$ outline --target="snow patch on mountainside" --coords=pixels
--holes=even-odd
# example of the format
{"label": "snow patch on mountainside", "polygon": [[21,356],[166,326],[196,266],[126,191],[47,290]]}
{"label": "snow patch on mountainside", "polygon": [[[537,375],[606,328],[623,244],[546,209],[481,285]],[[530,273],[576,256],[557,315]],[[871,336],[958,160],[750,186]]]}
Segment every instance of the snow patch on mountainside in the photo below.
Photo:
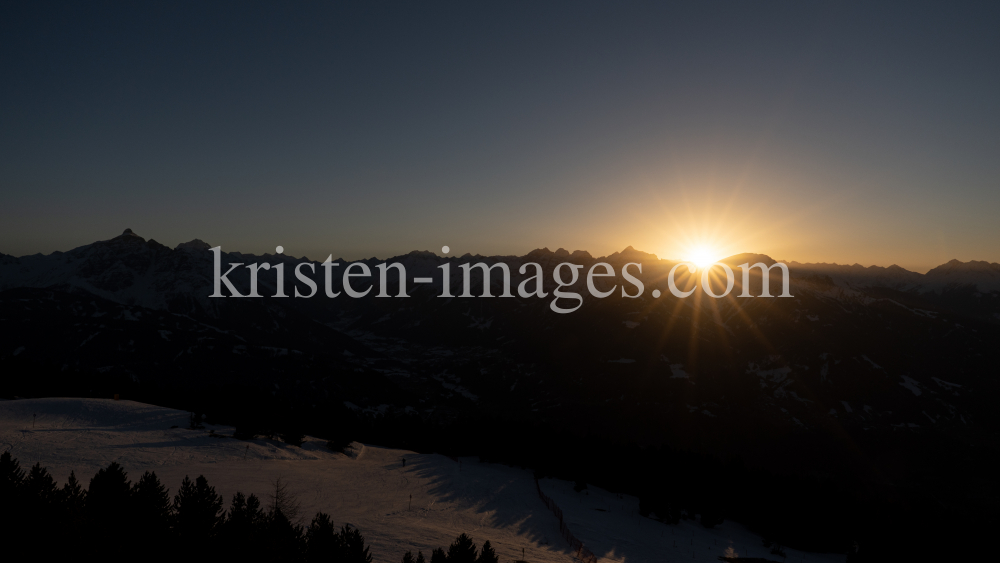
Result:
{"label": "snow patch on mountainside", "polygon": [[904,381],[898,384],[911,391],[915,395],[919,397],[922,393],[919,382],[914,379],[907,376],[900,376]]}

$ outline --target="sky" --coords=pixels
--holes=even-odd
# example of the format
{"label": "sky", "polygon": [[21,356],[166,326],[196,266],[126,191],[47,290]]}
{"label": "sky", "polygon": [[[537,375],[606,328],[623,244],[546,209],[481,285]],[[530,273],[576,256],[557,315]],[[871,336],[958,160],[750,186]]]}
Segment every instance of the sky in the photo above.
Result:
{"label": "sky", "polygon": [[951,259],[1000,261],[1000,4],[900,2],[480,3],[48,3],[35,1],[0,5],[0,252],[17,256],[68,249],[118,235],[126,228],[170,246],[196,238],[230,251],[264,253],[281,244],[293,256],[360,258],[450,247],[452,254],[521,255],[541,246],[607,255],[629,245],[665,258],[686,258],[699,249],[720,256],[752,251],[789,261],[901,266],[922,272]]}

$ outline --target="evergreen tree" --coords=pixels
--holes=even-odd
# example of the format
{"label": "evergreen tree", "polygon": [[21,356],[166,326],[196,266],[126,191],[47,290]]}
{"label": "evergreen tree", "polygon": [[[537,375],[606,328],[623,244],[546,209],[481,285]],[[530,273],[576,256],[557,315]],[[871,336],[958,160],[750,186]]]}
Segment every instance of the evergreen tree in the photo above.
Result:
{"label": "evergreen tree", "polygon": [[175,530],[183,546],[194,549],[203,548],[207,545],[209,540],[214,537],[222,521],[222,499],[208,483],[204,476],[200,475],[193,484],[186,475],[174,500],[175,524]]}
{"label": "evergreen tree", "polygon": [[344,563],[372,563],[372,556],[369,552],[369,548],[364,545],[364,538],[358,529],[345,526],[340,533],[341,541],[343,548],[341,561]]}
{"label": "evergreen tree", "polygon": [[447,556],[442,548],[438,548],[433,550],[430,563],[447,563]]}
{"label": "evergreen tree", "polygon": [[411,551],[407,551],[404,555],[401,563],[415,563],[413,555]]}
{"label": "evergreen tree", "polygon": [[78,546],[85,530],[85,509],[86,493],[75,476],[75,473],[71,471],[66,483],[59,492],[59,504],[63,513],[60,522],[63,543],[67,546]]}
{"label": "evergreen tree", "polygon": [[24,472],[20,467],[18,461],[12,457],[9,450],[0,455],[0,530],[12,537],[20,537],[27,523],[24,518],[24,509],[25,503],[22,485],[24,478]]}
{"label": "evergreen tree", "polygon": [[234,496],[224,525],[226,536],[238,541],[251,541],[257,533],[261,532],[266,523],[266,515],[261,508],[258,498],[252,493],[248,498],[238,491]]}
{"label": "evergreen tree", "polygon": [[[132,488],[131,492],[133,513],[132,520],[134,530],[133,539],[138,546],[149,545],[165,545],[171,543],[171,530],[172,506],[168,490],[163,486],[154,472],[146,471]],[[156,553],[162,559],[166,555],[162,550]]]}
{"label": "evergreen tree", "polygon": [[40,467],[40,463],[36,463],[29,472],[24,482],[25,491],[33,503],[39,503],[43,505],[51,506],[57,501],[58,489],[54,480],[45,468]]}
{"label": "evergreen tree", "polygon": [[324,561],[339,560],[342,554],[342,538],[337,532],[328,514],[318,512],[312,521],[306,534],[307,544],[306,560],[311,563]]}
{"label": "evergreen tree", "polygon": [[75,472],[71,471],[66,483],[59,493],[60,501],[66,509],[70,515],[82,518],[84,508],[86,493],[75,476]]}
{"label": "evergreen tree", "polygon": [[117,462],[113,462],[105,469],[100,469],[91,480],[86,497],[85,514],[88,531],[87,536],[94,548],[114,554],[125,553],[128,549],[122,543],[122,539],[130,536],[130,485],[125,471]]}
{"label": "evergreen tree", "polygon": [[25,472],[21,469],[17,460],[11,456],[10,451],[5,451],[0,457],[0,499],[6,507],[17,497],[25,476]]}
{"label": "evergreen tree", "polygon": [[462,532],[449,547],[447,557],[448,563],[476,563],[477,549],[471,538],[466,534]]}
{"label": "evergreen tree", "polygon": [[[24,482],[24,471],[14,457],[7,451],[0,455],[0,504],[3,508],[0,512],[4,514],[4,518],[14,518],[21,506],[24,490],[20,487]],[[4,526],[4,530],[11,530],[9,526]]]}
{"label": "evergreen tree", "polygon": [[171,500],[167,489],[163,486],[154,472],[146,471],[133,487],[131,492],[133,501],[135,519],[145,523],[153,524],[160,522],[167,523],[171,516]]}
{"label": "evergreen tree", "polygon": [[422,551],[418,551],[417,557],[416,559],[416,563],[426,563]]}
{"label": "evergreen tree", "polygon": [[26,529],[19,539],[23,544],[35,546],[32,552],[36,555],[54,558],[63,555],[55,551],[57,544],[45,541],[51,525],[57,522],[61,512],[61,507],[58,503],[58,488],[48,471],[36,463],[30,470],[24,479],[22,485],[26,510],[21,514],[27,524]]}
{"label": "evergreen tree", "polygon": [[267,521],[267,516],[261,508],[258,498],[252,494],[247,498],[241,493],[237,492],[233,497],[232,504],[225,521],[220,531],[220,535],[229,559],[234,561],[253,560],[258,552],[257,543],[263,535]]}
{"label": "evergreen tree", "polygon": [[476,563],[499,563],[499,560],[488,539],[483,545]]}
{"label": "evergreen tree", "polygon": [[113,515],[121,518],[128,509],[130,494],[130,483],[127,478],[127,474],[117,462],[112,462],[107,469],[100,469],[90,481],[87,496],[87,507],[89,516],[96,518],[109,517]]}
{"label": "evergreen tree", "polygon": [[267,553],[269,561],[297,562],[302,560],[306,548],[302,527],[293,525],[283,513],[278,509],[268,515],[268,521],[266,529],[266,535],[268,543]]}

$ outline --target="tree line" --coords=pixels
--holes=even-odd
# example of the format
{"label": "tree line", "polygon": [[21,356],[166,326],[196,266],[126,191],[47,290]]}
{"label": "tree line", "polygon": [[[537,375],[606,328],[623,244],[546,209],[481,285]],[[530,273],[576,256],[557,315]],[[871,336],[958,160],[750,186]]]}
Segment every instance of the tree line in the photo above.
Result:
{"label": "tree line", "polygon": [[[63,487],[58,487],[50,472],[37,463],[26,472],[8,450],[0,455],[0,552],[30,561],[84,556],[141,558],[146,561],[172,561],[178,558],[190,561],[256,561],[302,563],[372,563],[373,559],[359,529],[346,524],[337,529],[328,513],[317,512],[307,527],[294,523],[299,507],[280,480],[275,481],[275,490],[264,503],[255,494],[234,493],[228,510],[223,509],[223,499],[202,475],[193,480],[186,476],[173,498],[154,472],[147,471],[133,484],[117,461],[98,471],[90,480],[86,490],[72,471]],[[446,551],[441,547],[433,551],[429,563],[499,563],[488,540],[479,551],[468,535],[462,533]],[[405,552],[402,563],[425,563],[424,554]]]}
{"label": "tree line", "polygon": [[[113,389],[127,389],[129,399],[204,414],[205,423],[235,425],[235,438],[270,437],[297,444],[305,434],[326,439],[330,448],[338,452],[353,440],[392,448],[459,456],[478,456],[484,462],[502,463],[534,470],[537,477],[551,477],[592,485],[640,499],[640,512],[670,524],[693,517],[709,527],[728,519],[738,521],[750,530],[785,546],[806,551],[845,552],[859,543],[863,560],[881,561],[901,554],[951,556],[955,545],[970,546],[996,523],[991,511],[979,504],[945,506],[926,488],[910,482],[893,486],[891,494],[857,478],[834,478],[824,473],[778,473],[744,464],[739,457],[724,460],[712,454],[667,446],[651,447],[631,443],[620,426],[582,426],[586,413],[581,410],[580,420],[541,422],[511,414],[486,411],[459,414],[450,419],[404,414],[370,415],[349,410],[338,393],[326,398],[311,395],[308,401],[288,395],[277,395],[244,382],[225,386],[206,384],[191,387],[124,380],[116,381]],[[965,460],[961,450],[950,449],[943,436],[868,436],[852,432],[852,440],[866,440],[867,450],[895,451],[904,440],[920,440],[903,445],[911,450],[923,444],[929,451],[941,451]],[[0,381],[0,390],[12,397],[14,385],[42,381],[55,386],[35,389],[35,396],[99,396],[57,390],[58,372]],[[800,450],[809,459],[812,452],[838,447],[829,437],[798,435],[776,441],[783,448]],[[595,455],[580,463],[580,452],[614,450],[614,456]],[[697,434],[699,428],[681,425],[677,428]],[[946,537],[964,540],[944,542]]]}

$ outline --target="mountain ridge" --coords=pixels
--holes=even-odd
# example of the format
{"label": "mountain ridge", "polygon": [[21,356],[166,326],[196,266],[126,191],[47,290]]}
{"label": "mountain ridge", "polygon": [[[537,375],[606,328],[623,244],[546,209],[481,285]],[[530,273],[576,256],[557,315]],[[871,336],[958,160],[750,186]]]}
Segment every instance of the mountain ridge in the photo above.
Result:
{"label": "mountain ridge", "polygon": [[[115,300],[114,293],[139,282],[147,274],[165,275],[167,271],[180,272],[185,284],[205,285],[212,268],[207,263],[208,252],[199,257],[198,253],[211,247],[209,243],[197,238],[179,244],[172,249],[152,239],[147,240],[128,228],[121,235],[63,251],[17,257],[0,253],[0,289],[25,286],[44,287],[61,284],[74,285]],[[958,287],[969,287],[981,292],[1000,291],[1000,264],[981,261],[962,262],[954,259],[923,274],[911,271],[894,264],[887,267],[855,264],[785,262],[793,278],[801,276],[826,276],[832,284],[847,288],[886,288],[922,294],[937,293]],[[543,246],[521,256],[509,255],[480,256],[467,253],[458,258],[441,256],[428,250],[417,250],[384,259],[373,257],[356,261],[372,265],[384,262],[402,262],[408,269],[415,265],[421,275],[433,274],[433,266],[456,260],[483,260],[489,263],[512,262],[516,265],[530,261],[547,262],[542,266],[554,266],[555,262],[568,260],[586,264],[603,261],[618,264],[637,262],[651,269],[659,269],[676,264],[682,260],[666,259],[628,246],[621,251],[595,258],[585,250],[568,251],[559,247],[555,252]],[[225,262],[247,262],[274,261],[290,264],[289,269],[302,262],[312,263],[317,270],[322,262],[284,254],[249,254],[236,251],[224,251]],[[770,266],[777,262],[765,253],[741,253],[718,260],[734,268],[741,264],[762,262]],[[201,271],[194,271],[193,262],[202,264]],[[337,258],[336,263],[348,263]]]}
{"label": "mountain ridge", "polygon": [[[369,281],[375,289],[362,298],[327,298],[319,264],[301,257],[222,252],[222,262],[285,264],[285,293],[306,289],[292,277],[295,265],[312,264],[318,288],[315,299],[276,298],[275,269],[259,272],[260,299],[211,299],[214,255],[198,239],[171,248],[130,232],[65,252],[0,259],[0,363],[6,396],[106,396],[139,393],[232,403],[233,412],[263,396],[295,404],[295,409],[349,424],[376,444],[405,435],[421,424],[446,424],[459,433],[488,419],[502,429],[529,429],[510,439],[530,441],[538,430],[615,447],[672,448],[744,463],[783,476],[825,476],[862,497],[873,489],[885,499],[908,498],[916,507],[931,494],[969,510],[998,505],[986,460],[997,449],[996,365],[1000,365],[1000,291],[987,291],[995,268],[991,264],[950,262],[929,278],[900,268],[790,264],[791,298],[740,297],[743,281],[738,271],[732,295],[721,299],[675,297],[666,286],[673,263],[630,247],[604,258],[543,248],[522,257],[474,257],[486,263],[508,262],[513,289],[522,277],[516,266],[530,259],[544,266],[546,297],[440,298],[441,264],[468,260],[419,250],[395,258],[410,276],[430,276],[434,284],[407,283],[408,298],[378,298],[377,272]],[[618,271],[638,256],[644,267],[631,269],[646,291],[612,291],[603,299],[587,292],[585,275],[563,290],[580,293],[583,302],[573,314],[553,314],[553,268],[564,260],[584,264],[606,259]],[[246,268],[237,268],[229,278],[244,296],[250,285]],[[725,259],[737,266],[745,260],[773,262],[767,255],[743,253]],[[763,278],[757,269],[750,276],[750,295],[760,295]],[[618,276],[596,281],[605,289],[626,288]],[[470,287],[473,296],[486,293],[478,272]],[[452,267],[451,291],[462,287],[460,268]],[[958,466],[984,468],[978,473],[956,475]],[[388,276],[388,295],[396,295],[398,277]],[[498,297],[501,288],[496,269],[489,286]],[[780,284],[776,268],[770,272],[771,291]],[[572,471],[587,472],[592,465],[575,463]],[[512,441],[509,452],[521,452],[525,444]],[[344,290],[336,275],[330,290]],[[421,442],[431,452],[440,443]]]}

